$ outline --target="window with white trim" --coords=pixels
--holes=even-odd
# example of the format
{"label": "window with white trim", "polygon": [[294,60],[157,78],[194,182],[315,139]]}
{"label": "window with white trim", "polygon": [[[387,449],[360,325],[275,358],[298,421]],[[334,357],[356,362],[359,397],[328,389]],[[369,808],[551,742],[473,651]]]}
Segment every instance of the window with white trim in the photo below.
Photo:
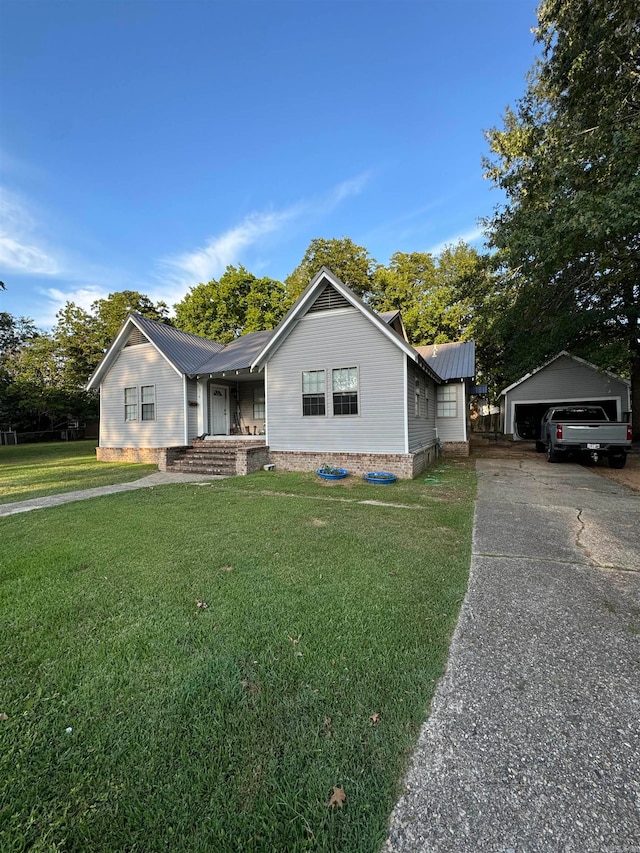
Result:
{"label": "window with white trim", "polygon": [[420,418],[420,380],[417,375],[414,379],[414,415],[416,418]]}
{"label": "window with white trim", "polygon": [[253,420],[265,419],[265,394],[264,387],[259,388],[254,388],[253,395]]}
{"label": "window with white trim", "polygon": [[358,367],[334,368],[332,372],[333,412],[334,416],[347,415],[358,415]]}
{"label": "window with white trim", "polygon": [[437,387],[437,417],[457,417],[457,387],[454,383],[448,385],[441,385]]}
{"label": "window with white trim", "polygon": [[124,416],[125,422],[137,421],[138,417],[137,391],[137,387],[126,387],[124,390]]}
{"label": "window with white trim", "polygon": [[146,386],[141,386],[141,421],[151,421],[155,420],[155,385],[148,385]]}
{"label": "window with white trim", "polygon": [[302,371],[302,412],[303,416],[324,416],[326,413],[326,406],[325,399],[326,389],[325,370],[320,370]]}

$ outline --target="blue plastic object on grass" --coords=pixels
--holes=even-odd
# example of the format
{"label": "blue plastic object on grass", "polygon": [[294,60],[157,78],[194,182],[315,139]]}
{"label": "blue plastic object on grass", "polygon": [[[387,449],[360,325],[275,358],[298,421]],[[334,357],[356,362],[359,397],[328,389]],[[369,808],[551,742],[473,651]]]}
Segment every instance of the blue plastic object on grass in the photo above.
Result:
{"label": "blue plastic object on grass", "polygon": [[362,475],[365,481],[373,484],[386,485],[396,482],[397,476],[389,472],[380,471],[376,472],[370,472]]}
{"label": "blue plastic object on grass", "polygon": [[337,480],[345,478],[349,473],[347,469],[339,468],[332,468],[327,470],[320,468],[322,469],[317,469],[316,473],[322,478],[328,480]]}

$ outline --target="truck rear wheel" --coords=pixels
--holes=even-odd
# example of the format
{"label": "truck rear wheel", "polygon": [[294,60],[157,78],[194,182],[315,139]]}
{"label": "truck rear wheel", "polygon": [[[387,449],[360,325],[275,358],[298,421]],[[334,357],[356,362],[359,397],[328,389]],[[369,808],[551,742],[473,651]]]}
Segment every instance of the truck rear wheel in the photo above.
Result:
{"label": "truck rear wheel", "polygon": [[609,466],[614,469],[621,469],[625,467],[626,461],[626,453],[623,453],[617,454],[610,454],[608,458]]}
{"label": "truck rear wheel", "polygon": [[555,451],[552,446],[550,442],[546,448],[547,454],[547,458],[548,462],[553,463],[558,463],[561,459],[561,455],[556,451]]}

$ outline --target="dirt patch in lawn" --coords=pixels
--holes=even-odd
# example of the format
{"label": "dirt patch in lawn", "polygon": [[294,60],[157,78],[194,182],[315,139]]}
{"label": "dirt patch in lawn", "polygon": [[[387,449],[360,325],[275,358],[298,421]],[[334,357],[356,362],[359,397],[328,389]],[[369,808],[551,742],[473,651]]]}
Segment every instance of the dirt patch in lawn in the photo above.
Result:
{"label": "dirt patch in lawn", "polygon": [[[484,439],[472,440],[470,458],[545,458],[537,453],[534,442],[509,442],[502,440],[495,441]],[[640,492],[640,447],[634,446],[634,451],[628,454],[625,469],[614,469],[610,468],[606,459],[600,460],[597,465],[588,468],[599,475],[629,488],[635,492]]]}
{"label": "dirt patch in lawn", "polygon": [[609,468],[606,461],[600,462],[597,466],[592,469],[598,474],[619,484],[626,486],[636,492],[640,492],[640,454],[637,452],[628,454],[625,468],[617,470]]}

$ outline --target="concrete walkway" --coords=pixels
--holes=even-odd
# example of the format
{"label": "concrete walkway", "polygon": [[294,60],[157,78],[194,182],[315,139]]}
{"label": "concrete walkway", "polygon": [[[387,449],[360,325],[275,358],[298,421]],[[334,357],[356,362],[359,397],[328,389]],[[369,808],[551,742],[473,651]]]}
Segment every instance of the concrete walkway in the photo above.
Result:
{"label": "concrete walkway", "polygon": [[0,518],[12,515],[105,495],[168,484],[207,481],[222,479],[222,477],[203,474],[190,474],[157,472],[134,481],[113,485],[75,491],[4,504],[0,504]]}
{"label": "concrete walkway", "polygon": [[397,853],[487,851],[509,853],[556,851],[636,853],[640,850],[640,496],[574,464],[550,465],[540,457],[531,459],[478,460],[479,492],[476,510],[470,583],[453,639],[447,671],[436,690],[430,717],[424,727],[405,782],[405,792],[392,814],[385,850]]}

